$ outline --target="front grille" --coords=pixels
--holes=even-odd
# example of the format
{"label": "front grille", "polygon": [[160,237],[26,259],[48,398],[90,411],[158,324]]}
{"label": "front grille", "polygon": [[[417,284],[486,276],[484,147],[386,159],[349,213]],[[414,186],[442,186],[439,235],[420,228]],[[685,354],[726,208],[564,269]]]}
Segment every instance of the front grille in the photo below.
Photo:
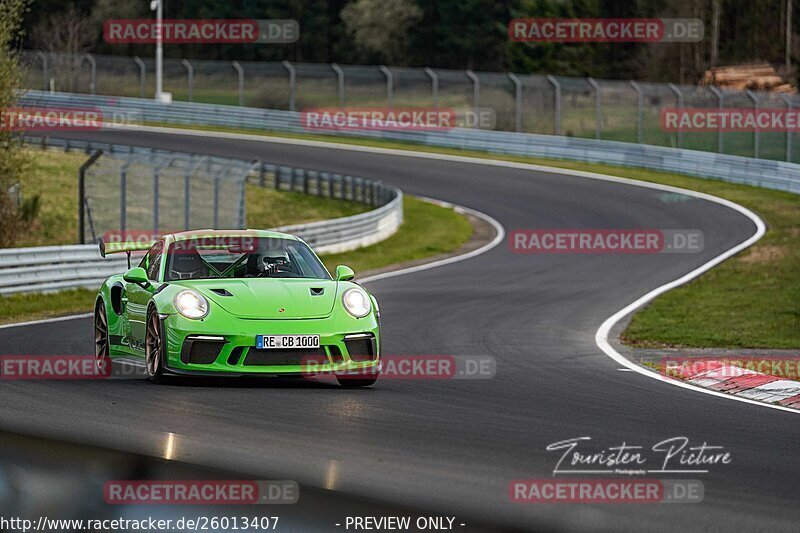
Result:
{"label": "front grille", "polygon": [[355,362],[360,362],[371,361],[375,359],[377,354],[376,345],[376,341],[374,337],[368,337],[370,338],[346,339],[344,342],[351,360]]}
{"label": "front grille", "polygon": [[315,349],[264,349],[250,348],[246,356],[243,364],[247,366],[295,365],[318,364],[327,362],[327,358],[323,347]]}
{"label": "front grille", "polygon": [[211,364],[215,362],[220,353],[224,343],[220,342],[214,342],[195,340],[187,340],[184,345],[184,349],[182,353],[182,360],[191,364]]}

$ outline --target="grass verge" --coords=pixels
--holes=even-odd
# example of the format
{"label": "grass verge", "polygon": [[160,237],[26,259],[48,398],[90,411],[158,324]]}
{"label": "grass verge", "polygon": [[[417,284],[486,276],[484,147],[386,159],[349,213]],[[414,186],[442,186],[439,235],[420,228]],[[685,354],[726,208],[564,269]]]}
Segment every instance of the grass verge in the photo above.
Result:
{"label": "grass verge", "polygon": [[791,348],[800,348],[800,196],[761,188],[650,170],[537,158],[512,156],[465,150],[425,146],[419,144],[348,137],[334,137],[316,134],[292,134],[230,128],[193,128],[332,142],[356,145],[514,161],[607,174],[680,187],[710,194],[731,200],[756,212],[768,225],[768,232],[757,244],[720,265],[690,283],[663,295],[636,314],[622,335],[623,341],[634,346],[652,347]]}
{"label": "grass verge", "polygon": [[[406,195],[404,199],[404,223],[395,235],[377,244],[349,252],[321,256],[328,269],[333,271],[338,264],[347,264],[357,272],[455,251],[470,240],[473,230],[468,220],[451,209],[444,208]],[[18,322],[91,311],[96,291],[79,289],[49,294],[31,294],[0,296],[0,323]]]}

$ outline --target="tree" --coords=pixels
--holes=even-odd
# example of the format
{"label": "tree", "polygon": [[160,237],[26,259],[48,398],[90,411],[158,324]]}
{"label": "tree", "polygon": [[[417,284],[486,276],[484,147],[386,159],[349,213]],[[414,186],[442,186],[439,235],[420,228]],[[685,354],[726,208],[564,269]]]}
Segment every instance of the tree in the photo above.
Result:
{"label": "tree", "polygon": [[76,91],[78,82],[83,54],[91,50],[96,40],[96,32],[88,17],[81,14],[74,4],[70,4],[63,12],[51,13],[35,25],[31,33],[32,41],[36,49],[49,52],[55,77],[60,82],[58,89],[70,92]]}
{"label": "tree", "polygon": [[[21,73],[17,53],[21,37],[20,25],[28,0],[0,0],[0,113],[6,113],[16,105],[21,83]],[[28,159],[21,146],[18,136],[7,127],[0,127],[0,247],[6,247],[13,243],[22,225],[17,206],[8,190],[18,182],[19,178],[28,166]]]}
{"label": "tree", "polygon": [[353,34],[357,45],[377,54],[391,64],[397,64],[401,62],[406,48],[408,31],[422,16],[422,10],[411,0],[357,0],[344,8],[341,13],[341,17],[349,31]]}

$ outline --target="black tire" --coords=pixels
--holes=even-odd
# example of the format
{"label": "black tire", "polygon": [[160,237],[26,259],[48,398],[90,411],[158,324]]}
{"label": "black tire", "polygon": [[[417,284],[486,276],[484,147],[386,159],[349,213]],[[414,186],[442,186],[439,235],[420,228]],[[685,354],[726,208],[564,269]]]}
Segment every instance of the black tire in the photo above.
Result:
{"label": "black tire", "polygon": [[379,377],[379,373],[366,373],[358,376],[346,375],[337,375],[336,378],[340,386],[344,388],[360,388],[369,387],[375,384]]}
{"label": "black tire", "polygon": [[161,322],[158,314],[153,307],[148,311],[146,327],[145,352],[146,366],[146,372],[149,380],[153,383],[163,383],[167,377],[164,374],[164,363],[166,348],[164,343]]}
{"label": "black tire", "polygon": [[96,305],[94,316],[94,329],[95,351],[96,363],[98,370],[102,373],[110,373],[112,364],[110,356],[110,349],[108,327],[108,318],[102,298]]}

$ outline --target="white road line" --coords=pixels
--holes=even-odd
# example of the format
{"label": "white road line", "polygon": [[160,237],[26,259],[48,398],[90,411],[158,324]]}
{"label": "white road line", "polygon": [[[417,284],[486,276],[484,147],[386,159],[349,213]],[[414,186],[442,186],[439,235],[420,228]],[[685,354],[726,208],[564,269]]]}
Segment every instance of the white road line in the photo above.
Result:
{"label": "white road line", "polygon": [[366,283],[388,278],[404,275],[439,267],[469,259],[487,252],[502,242],[505,237],[505,231],[502,225],[495,219],[479,211],[450,203],[423,197],[424,200],[447,206],[482,219],[492,225],[496,233],[495,238],[490,242],[484,245],[479,248],[463,254],[454,256],[424,264],[378,274],[364,278],[361,282]]}
{"label": "white road line", "polygon": [[52,318],[44,319],[15,323],[0,325],[0,329],[4,329],[18,327],[35,325],[52,323],[65,321],[92,317],[94,313],[86,313]]}
{"label": "white road line", "polygon": [[[679,387],[710,395],[792,413],[800,414],[798,410],[739,397],[699,387],[664,376],[630,361],[615,350],[608,341],[609,332],[615,324],[659,295],[692,280],[761,239],[767,230],[764,222],[754,213],[746,208],[728,200],[711,195],[677,187],[596,173],[532,164],[435,153],[355,145],[331,142],[266,136],[262,135],[194,130],[148,126],[118,125],[116,129],[124,129],[189,136],[255,141],[267,143],[297,145],[437,160],[441,160],[518,169],[581,177],[682,194],[716,203],[730,208],[749,218],[756,225],[756,232],[746,240],[685,275],[652,290],[609,317],[596,332],[595,341],[601,350],[618,363],[644,376]],[[367,279],[372,280],[380,279],[379,275]],[[410,272],[398,271],[397,275]]]}

